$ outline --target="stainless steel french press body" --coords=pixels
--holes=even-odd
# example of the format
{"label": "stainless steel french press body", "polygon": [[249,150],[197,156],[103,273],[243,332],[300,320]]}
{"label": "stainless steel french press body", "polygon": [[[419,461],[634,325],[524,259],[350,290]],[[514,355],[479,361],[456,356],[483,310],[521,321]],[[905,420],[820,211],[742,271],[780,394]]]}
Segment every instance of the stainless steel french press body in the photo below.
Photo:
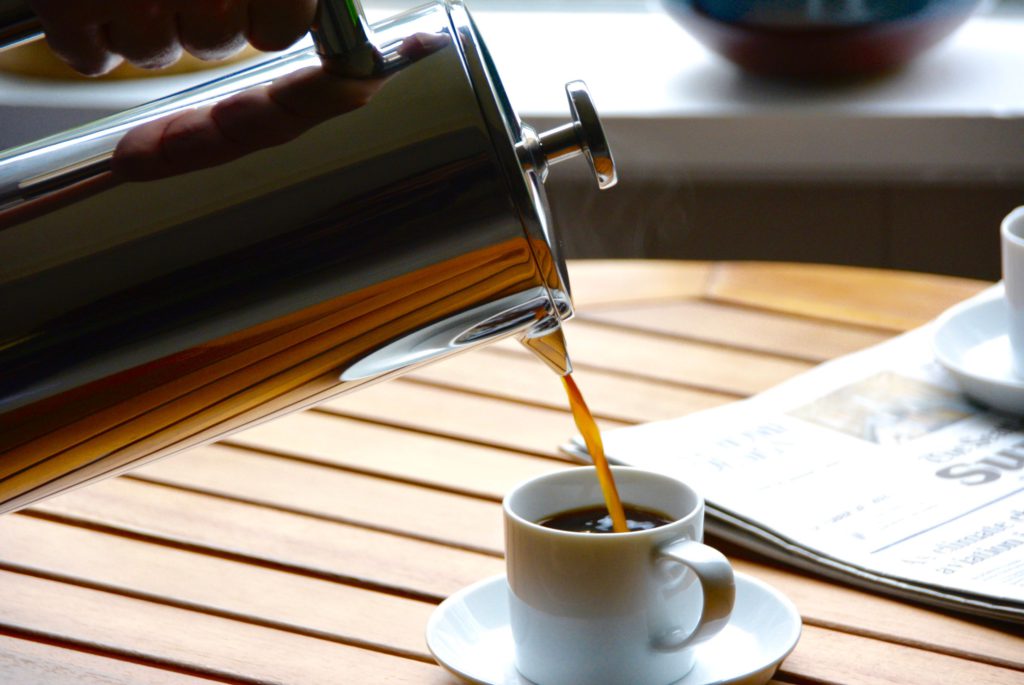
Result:
{"label": "stainless steel french press body", "polygon": [[[370,26],[355,0],[322,0],[313,32],[315,48],[296,49],[210,83],[0,155],[0,513],[177,451],[490,341],[514,335],[560,374],[571,369],[560,324],[573,314],[568,281],[542,186],[550,163],[585,154],[602,189],[615,183],[615,167],[588,93],[579,81],[566,86],[573,121],[540,135],[517,118],[471,16],[458,0],[425,5]],[[227,102],[243,102],[282,79],[300,81],[306,107],[284,133],[259,129],[229,153],[140,175],[118,161],[129,135],[142,138],[174,117]],[[9,45],[38,34],[38,26],[22,1],[0,0],[0,41]],[[337,89],[351,86],[351,78],[369,85],[368,102],[352,112],[337,106]]]}

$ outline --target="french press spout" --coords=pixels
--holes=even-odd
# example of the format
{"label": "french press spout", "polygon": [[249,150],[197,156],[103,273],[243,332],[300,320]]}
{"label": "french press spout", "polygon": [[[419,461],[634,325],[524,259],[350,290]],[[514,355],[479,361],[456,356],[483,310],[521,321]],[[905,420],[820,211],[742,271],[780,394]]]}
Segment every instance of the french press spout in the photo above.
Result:
{"label": "french press spout", "polygon": [[[518,119],[468,10],[458,1],[430,3],[370,25],[355,0],[321,0],[314,29],[314,48],[296,48],[197,87],[0,155],[0,440],[0,513],[110,475],[488,342],[515,336],[561,375],[572,370],[560,324],[573,314],[568,278],[542,185],[551,165],[581,154],[589,160],[601,189],[615,184],[615,166],[586,86],[575,80],[566,87],[573,121],[539,134]],[[295,110],[260,112],[268,124],[235,139],[230,150],[202,149],[203,154],[169,163],[159,155],[176,117],[201,118],[221,107],[240,107],[265,89],[286,89]],[[0,0],[0,43],[9,45],[38,36],[40,28],[23,0]],[[156,141],[157,164],[138,174],[122,155],[140,140]],[[338,94],[355,80],[367,89],[368,102],[356,109],[338,106]]]}

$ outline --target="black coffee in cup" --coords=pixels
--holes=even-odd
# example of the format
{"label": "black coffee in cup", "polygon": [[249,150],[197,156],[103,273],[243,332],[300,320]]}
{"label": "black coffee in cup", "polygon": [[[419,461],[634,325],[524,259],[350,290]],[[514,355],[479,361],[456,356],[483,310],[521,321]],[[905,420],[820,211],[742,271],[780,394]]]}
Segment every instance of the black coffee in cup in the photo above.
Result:
{"label": "black coffee in cup", "polygon": [[[606,507],[598,505],[563,511],[538,521],[539,525],[549,528],[572,532],[595,533],[614,533],[612,520]],[[671,523],[673,519],[662,512],[626,504],[624,504],[624,511],[629,532],[633,532],[647,530]]]}

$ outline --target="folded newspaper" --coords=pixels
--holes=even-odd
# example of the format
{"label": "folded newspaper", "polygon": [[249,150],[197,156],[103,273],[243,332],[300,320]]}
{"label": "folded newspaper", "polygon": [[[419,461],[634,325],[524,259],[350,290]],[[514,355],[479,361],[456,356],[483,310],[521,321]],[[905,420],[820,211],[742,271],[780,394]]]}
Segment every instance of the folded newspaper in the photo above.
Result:
{"label": "folded newspaper", "polygon": [[[707,498],[707,531],[771,558],[830,577],[889,594],[961,612],[1024,623],[1024,419],[987,411],[966,399],[932,354],[935,322],[876,346],[823,364],[750,399],[679,418],[613,430],[603,436],[609,461],[669,473],[694,485]],[[562,449],[579,459],[589,458],[578,437]]]}

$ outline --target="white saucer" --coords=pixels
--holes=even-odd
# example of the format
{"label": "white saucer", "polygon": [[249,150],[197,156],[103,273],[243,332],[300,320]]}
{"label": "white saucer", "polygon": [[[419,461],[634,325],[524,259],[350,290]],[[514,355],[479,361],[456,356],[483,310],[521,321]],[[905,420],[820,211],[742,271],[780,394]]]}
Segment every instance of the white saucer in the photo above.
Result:
{"label": "white saucer", "polygon": [[[696,665],[690,673],[673,685],[705,685],[716,683],[759,685],[768,681],[781,661],[792,651],[800,635],[801,619],[795,607],[787,598],[766,584],[747,575],[736,572],[736,604],[728,625],[714,638],[696,647]],[[452,595],[437,607],[427,624],[427,644],[434,657],[443,667],[464,680],[481,685],[534,685],[516,671],[513,662],[513,643],[508,620],[507,587],[504,574],[474,584]]]}
{"label": "white saucer", "polygon": [[933,345],[937,361],[952,375],[966,395],[986,405],[1009,413],[1024,414],[1024,381],[1013,372],[1011,352],[1007,329],[1008,319],[1002,288],[994,288],[982,296],[971,299],[947,310],[938,320]]}

